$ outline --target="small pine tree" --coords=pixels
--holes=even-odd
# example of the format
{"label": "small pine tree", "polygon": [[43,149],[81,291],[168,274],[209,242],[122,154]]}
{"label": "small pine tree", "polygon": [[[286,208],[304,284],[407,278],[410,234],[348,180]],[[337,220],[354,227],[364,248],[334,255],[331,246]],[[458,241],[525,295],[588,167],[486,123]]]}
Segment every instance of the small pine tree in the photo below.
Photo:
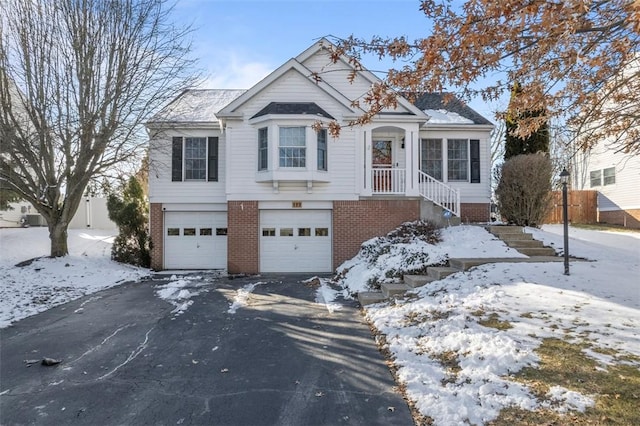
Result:
{"label": "small pine tree", "polygon": [[109,194],[107,202],[107,206],[110,219],[115,222],[119,229],[119,233],[114,242],[111,255],[112,259],[119,262],[145,267],[150,267],[150,251],[152,247],[147,228],[148,210],[142,187],[136,177],[131,177],[124,188],[122,198],[115,194]]}
{"label": "small pine tree", "polygon": [[[549,125],[546,121],[539,127],[537,131],[525,138],[521,138],[514,133],[520,121],[525,120],[534,119],[545,115],[547,111],[541,110],[529,111],[519,114],[509,113],[506,119],[506,126],[505,149],[504,159],[506,160],[518,155],[535,154],[539,152],[549,153],[550,138]],[[515,83],[511,95],[511,103],[513,103],[513,99],[523,90],[519,83]]]}

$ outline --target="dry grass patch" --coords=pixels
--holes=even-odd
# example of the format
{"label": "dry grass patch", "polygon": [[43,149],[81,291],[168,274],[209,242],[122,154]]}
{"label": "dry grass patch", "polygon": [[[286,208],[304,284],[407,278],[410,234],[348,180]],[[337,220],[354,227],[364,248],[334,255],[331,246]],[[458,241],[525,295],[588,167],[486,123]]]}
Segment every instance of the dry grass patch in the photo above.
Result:
{"label": "dry grass patch", "polygon": [[541,360],[538,368],[525,368],[515,375],[514,379],[527,385],[540,400],[544,400],[550,388],[557,385],[592,397],[596,404],[582,413],[571,413],[563,415],[547,409],[532,412],[512,408],[503,410],[498,418],[491,425],[562,425],[566,424],[587,425],[640,425],[640,370],[637,366],[623,365],[609,366],[605,372],[595,360],[585,355],[583,350],[588,344],[577,344],[554,338],[546,338],[537,350]]}
{"label": "dry grass patch", "polygon": [[486,318],[481,319],[477,322],[483,326],[493,328],[500,330],[506,330],[514,327],[507,321],[500,320],[500,316],[496,313],[492,313]]}

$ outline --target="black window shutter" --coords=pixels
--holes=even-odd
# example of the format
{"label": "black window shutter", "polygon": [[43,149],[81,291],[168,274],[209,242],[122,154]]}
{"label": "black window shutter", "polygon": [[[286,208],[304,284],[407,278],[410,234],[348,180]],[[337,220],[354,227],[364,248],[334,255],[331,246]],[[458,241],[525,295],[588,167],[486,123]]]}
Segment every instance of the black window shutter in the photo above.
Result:
{"label": "black window shutter", "polygon": [[471,183],[480,183],[480,140],[470,140],[470,167]]}
{"label": "black window shutter", "polygon": [[182,145],[183,137],[173,137],[172,142],[172,181],[182,181],[182,165],[183,161],[182,154]]}
{"label": "black window shutter", "polygon": [[218,137],[208,137],[208,181],[218,181]]}

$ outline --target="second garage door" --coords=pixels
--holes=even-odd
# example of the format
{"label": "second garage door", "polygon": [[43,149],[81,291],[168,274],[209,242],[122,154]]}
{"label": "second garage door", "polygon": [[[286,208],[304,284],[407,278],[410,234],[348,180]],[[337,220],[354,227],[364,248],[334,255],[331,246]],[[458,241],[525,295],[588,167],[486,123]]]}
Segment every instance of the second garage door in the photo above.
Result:
{"label": "second garage door", "polygon": [[331,258],[332,237],[331,232],[331,210],[260,210],[260,272],[332,272]]}

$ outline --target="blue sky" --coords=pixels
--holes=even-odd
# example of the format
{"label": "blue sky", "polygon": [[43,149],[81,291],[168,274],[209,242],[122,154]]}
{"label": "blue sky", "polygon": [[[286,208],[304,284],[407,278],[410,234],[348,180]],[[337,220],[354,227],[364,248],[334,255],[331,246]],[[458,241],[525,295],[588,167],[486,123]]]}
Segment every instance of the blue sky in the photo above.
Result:
{"label": "blue sky", "polygon": [[[346,37],[352,34],[360,37],[405,35],[411,39],[420,38],[428,33],[428,22],[420,10],[419,0],[182,0],[177,0],[174,17],[180,24],[192,24],[195,29],[193,36],[195,53],[207,76],[205,88],[249,88],[283,63],[303,51],[319,38],[330,35]],[[394,64],[388,61],[379,63],[375,58],[365,59],[365,66],[374,71],[387,69]],[[472,102],[471,106],[491,120],[494,107],[478,102]]]}

